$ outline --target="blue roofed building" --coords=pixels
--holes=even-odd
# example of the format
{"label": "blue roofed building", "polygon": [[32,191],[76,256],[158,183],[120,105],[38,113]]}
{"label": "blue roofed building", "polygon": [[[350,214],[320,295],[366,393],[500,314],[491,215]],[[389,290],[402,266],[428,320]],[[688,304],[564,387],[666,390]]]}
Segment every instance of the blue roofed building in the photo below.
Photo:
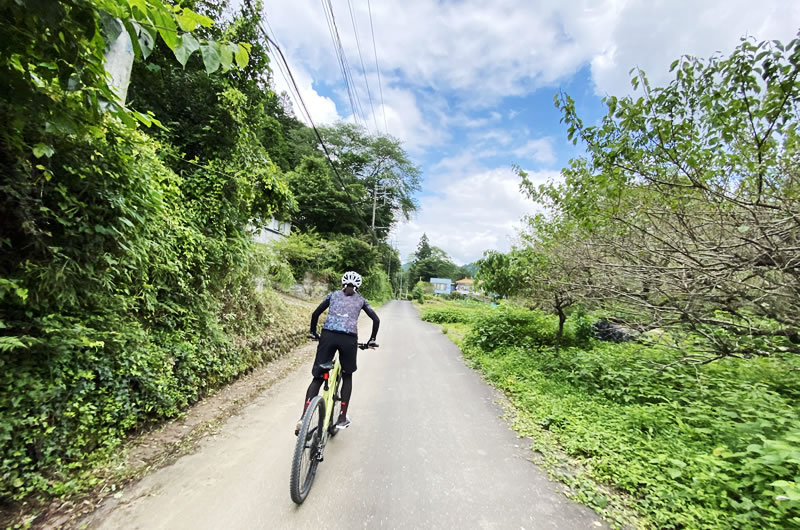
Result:
{"label": "blue roofed building", "polygon": [[448,294],[452,292],[452,280],[448,278],[431,278],[430,282],[433,286],[434,291],[433,291],[435,295],[440,294]]}

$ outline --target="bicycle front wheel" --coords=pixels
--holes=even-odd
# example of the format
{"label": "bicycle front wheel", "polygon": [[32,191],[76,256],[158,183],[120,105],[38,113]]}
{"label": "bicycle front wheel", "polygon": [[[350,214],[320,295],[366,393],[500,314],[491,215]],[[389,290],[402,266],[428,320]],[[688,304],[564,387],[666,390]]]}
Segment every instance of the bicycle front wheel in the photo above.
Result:
{"label": "bicycle front wheel", "polygon": [[311,488],[319,462],[318,457],[322,448],[324,424],[324,403],[321,397],[315,396],[310,403],[303,417],[302,425],[298,435],[291,468],[290,487],[291,498],[295,503],[300,504],[305,500]]}

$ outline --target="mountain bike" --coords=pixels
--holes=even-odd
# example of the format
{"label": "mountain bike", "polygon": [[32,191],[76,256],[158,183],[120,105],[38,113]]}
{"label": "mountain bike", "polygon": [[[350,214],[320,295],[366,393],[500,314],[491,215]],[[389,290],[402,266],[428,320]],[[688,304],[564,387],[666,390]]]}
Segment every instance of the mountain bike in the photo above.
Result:
{"label": "mountain bike", "polygon": [[[328,440],[336,435],[337,431],[334,418],[338,418],[340,407],[341,366],[337,356],[333,361],[319,366],[324,372],[323,377],[324,381],[322,394],[312,398],[302,418],[302,425],[297,435],[297,440],[292,461],[290,481],[290,492],[292,500],[299,505],[306,499],[315,477],[318,465],[324,460],[324,451]],[[359,349],[376,349],[377,344],[358,343]]]}

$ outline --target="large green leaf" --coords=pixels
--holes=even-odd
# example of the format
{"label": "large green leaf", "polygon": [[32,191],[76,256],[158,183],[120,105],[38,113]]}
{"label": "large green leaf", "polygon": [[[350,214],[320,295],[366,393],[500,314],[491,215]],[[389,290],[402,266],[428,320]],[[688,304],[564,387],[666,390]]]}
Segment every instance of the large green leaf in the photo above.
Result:
{"label": "large green leaf", "polygon": [[182,66],[185,66],[191,54],[200,48],[199,42],[189,33],[185,33],[180,38],[180,44],[176,47],[175,52],[176,59],[179,61]]}
{"label": "large green leaf", "polygon": [[238,45],[229,43],[228,44],[220,45],[218,49],[220,56],[220,60],[223,71],[229,70],[233,62],[233,58],[234,52],[238,51]]}
{"label": "large green leaf", "polygon": [[239,68],[244,68],[247,64],[249,60],[249,55],[248,51],[242,43],[237,45],[237,49],[235,53],[235,57],[236,63]]}
{"label": "large green leaf", "polygon": [[32,149],[33,153],[36,158],[41,158],[44,156],[50,158],[55,152],[52,146],[42,143],[38,143]]}
{"label": "large green leaf", "polygon": [[169,48],[174,51],[179,44],[179,36],[177,32],[177,27],[174,20],[168,12],[157,9],[150,9],[150,17],[152,20],[162,38]]}
{"label": "large green leaf", "polygon": [[206,27],[213,25],[213,20],[208,17],[199,14],[189,9],[184,8],[181,13],[177,14],[176,18],[181,29],[188,32],[193,31],[198,25]]}
{"label": "large green leaf", "polygon": [[200,50],[203,58],[204,63],[207,73],[211,74],[220,68],[220,55],[217,47],[212,44],[205,44],[200,46]]}

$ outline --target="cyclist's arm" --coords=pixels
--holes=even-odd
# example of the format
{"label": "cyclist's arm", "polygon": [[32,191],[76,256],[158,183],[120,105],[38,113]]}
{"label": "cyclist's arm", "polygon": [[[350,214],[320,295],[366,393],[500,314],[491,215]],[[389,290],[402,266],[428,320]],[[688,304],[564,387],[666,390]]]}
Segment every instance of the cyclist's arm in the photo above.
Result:
{"label": "cyclist's arm", "polygon": [[310,331],[311,334],[316,334],[319,316],[328,308],[330,304],[330,300],[331,296],[329,294],[314,311],[311,318]]}
{"label": "cyclist's arm", "polygon": [[368,316],[372,319],[373,323],[372,330],[370,337],[370,341],[374,341],[376,338],[380,323],[380,320],[378,316],[366,300],[365,300],[362,308]]}

